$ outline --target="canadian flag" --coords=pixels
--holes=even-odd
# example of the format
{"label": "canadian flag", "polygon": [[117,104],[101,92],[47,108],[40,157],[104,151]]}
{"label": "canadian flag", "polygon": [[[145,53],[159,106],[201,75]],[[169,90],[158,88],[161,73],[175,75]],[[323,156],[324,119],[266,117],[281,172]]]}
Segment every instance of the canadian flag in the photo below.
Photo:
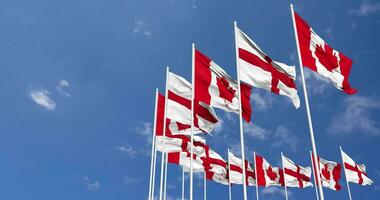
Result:
{"label": "canadian flag", "polygon": [[256,154],[256,158],[255,156],[256,161],[257,179],[258,185],[261,186],[267,187],[268,186],[284,186],[284,180],[283,171],[282,169],[278,167],[274,167],[264,158],[263,157]]}
{"label": "canadian flag", "polygon": [[[190,170],[190,155],[186,152],[170,152],[172,153],[168,153],[168,162],[170,163],[179,165],[183,167],[186,172],[189,172]],[[203,172],[204,170],[204,168],[200,159],[193,159],[193,171],[196,172]]]}
{"label": "canadian flag", "polygon": [[350,182],[358,184],[365,186],[368,185],[370,185],[374,182],[370,179],[369,179],[366,173],[366,168],[364,164],[358,164],[349,157],[346,153],[341,150],[341,153],[345,171],[346,178],[348,182]]}
{"label": "canadian flag", "polygon": [[322,183],[323,186],[333,190],[337,190],[337,191],[341,189],[341,184],[340,186],[339,181],[341,177],[341,164],[331,161],[326,160],[322,158],[318,157],[319,163],[320,175]]}
{"label": "canadian flag", "polygon": [[239,56],[238,63],[240,70],[240,80],[252,86],[260,88],[265,89],[274,93],[286,96],[290,98],[293,104],[297,108],[299,108],[300,102],[297,92],[295,81],[296,75],[295,67],[284,64],[273,60],[260,49],[246,34],[236,27],[235,34],[237,44],[238,58]]}
{"label": "canadian flag", "polygon": [[351,87],[349,81],[349,76],[351,69],[352,63],[351,59],[347,57],[341,53],[332,48],[319,36],[315,32],[296,12],[294,12],[296,28],[302,60],[303,65],[316,72],[328,79],[334,84],[336,88],[343,91],[348,94],[354,94],[358,91]]}
{"label": "canadian flag", "polygon": [[[195,49],[195,53],[194,57],[195,61],[195,99],[196,99],[207,104],[224,110],[230,112],[239,113],[239,103],[238,88],[237,81],[233,80],[222,68],[209,58],[200,52],[199,50]],[[241,86],[242,100],[242,108],[243,118],[248,122],[250,121],[251,113],[250,99],[251,87]]]}
{"label": "canadian flag", "polygon": [[[243,184],[243,174],[242,165],[243,163],[241,159],[234,156],[230,151],[228,154],[228,160],[230,169],[229,172],[230,183],[233,184]],[[244,163],[245,165],[246,173],[246,177],[245,184],[250,186],[254,186],[256,184],[255,173],[255,172],[251,164],[250,164],[246,159]]]}
{"label": "canadian flag", "polygon": [[311,168],[309,167],[303,167],[296,164],[288,158],[282,155],[282,159],[284,171],[284,177],[285,185],[288,187],[296,187],[300,188],[311,187],[314,185],[311,182]]}

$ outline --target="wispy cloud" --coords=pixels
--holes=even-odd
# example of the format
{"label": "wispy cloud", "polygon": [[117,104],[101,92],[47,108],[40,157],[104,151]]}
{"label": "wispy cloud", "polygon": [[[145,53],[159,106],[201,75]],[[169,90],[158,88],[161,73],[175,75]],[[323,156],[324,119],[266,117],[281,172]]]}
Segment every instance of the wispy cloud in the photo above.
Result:
{"label": "wispy cloud", "polygon": [[328,133],[333,134],[344,134],[351,133],[354,131],[360,131],[360,133],[365,133],[373,135],[380,135],[380,124],[370,116],[372,113],[377,112],[380,108],[380,100],[373,99],[368,97],[360,96],[350,96],[343,101],[343,105],[337,115],[333,117],[333,120],[327,131]]}
{"label": "wispy cloud", "polygon": [[[285,192],[283,188],[275,187],[266,187],[262,189],[261,192],[264,195],[278,195],[285,196]],[[288,189],[288,197],[291,196],[292,196],[292,194]]]}
{"label": "wispy cloud", "polygon": [[[307,69],[305,70],[304,71],[305,78],[307,81],[307,87],[308,91],[314,94],[323,94],[328,87],[330,83],[329,84],[329,80],[328,80],[315,72]],[[299,78],[299,84],[297,85],[301,85],[301,78]]]}
{"label": "wispy cloud", "polygon": [[134,147],[128,144],[122,144],[124,145],[115,146],[114,148],[121,153],[126,154],[128,156],[132,158],[136,158],[135,157],[138,152]]}
{"label": "wispy cloud", "polygon": [[251,100],[254,106],[255,111],[265,111],[271,107],[272,107],[273,103],[275,100],[274,95],[267,91],[262,91],[257,89],[255,90],[254,90],[251,96]]}
{"label": "wispy cloud", "polygon": [[324,31],[328,38],[331,39],[333,38],[332,29],[331,27],[324,30]]}
{"label": "wispy cloud", "polygon": [[274,143],[273,141],[272,146],[277,148],[281,147],[286,146],[290,147],[291,150],[295,152],[296,150],[297,144],[298,146],[299,141],[288,129],[282,126],[278,126],[276,130],[273,137]]}
{"label": "wispy cloud", "polygon": [[59,84],[56,86],[57,91],[62,95],[68,97],[72,96],[69,93],[65,92],[65,89],[70,87],[70,85],[68,81],[66,80],[61,80],[57,83]]}
{"label": "wispy cloud", "polygon": [[250,124],[244,124],[244,133],[245,133],[249,136],[254,138],[262,140],[266,140],[268,137],[270,133],[269,131],[253,123],[248,123]]}
{"label": "wispy cloud", "polygon": [[197,0],[192,0],[192,8],[195,9],[198,7],[197,4]]}
{"label": "wispy cloud", "polygon": [[135,132],[146,138],[146,139],[149,145],[150,144],[152,143],[152,138],[153,130],[152,125],[153,127],[152,123],[146,122],[140,122],[138,126],[135,128]]}
{"label": "wispy cloud", "polygon": [[150,29],[145,21],[141,19],[136,19],[135,22],[135,24],[132,32],[135,34],[142,34],[147,37],[148,37],[148,38],[152,36],[152,33]]}
{"label": "wispy cloud", "polygon": [[85,176],[84,178],[83,176],[83,180],[85,185],[85,189],[89,191],[96,191],[100,189],[100,183],[97,181],[92,181],[89,177]]}
{"label": "wispy cloud", "polygon": [[353,9],[349,11],[349,14],[351,14],[359,16],[367,16],[371,14],[374,14],[380,11],[380,3],[373,3],[370,1],[363,1],[359,7],[360,8]]}
{"label": "wispy cloud", "polygon": [[142,179],[140,178],[125,177],[124,180],[125,183],[128,184],[135,184],[140,183]]}
{"label": "wispy cloud", "polygon": [[47,110],[54,111],[56,108],[56,103],[52,100],[50,96],[50,92],[48,90],[41,88],[39,89],[30,89],[29,93],[29,97],[38,105],[47,109]]}

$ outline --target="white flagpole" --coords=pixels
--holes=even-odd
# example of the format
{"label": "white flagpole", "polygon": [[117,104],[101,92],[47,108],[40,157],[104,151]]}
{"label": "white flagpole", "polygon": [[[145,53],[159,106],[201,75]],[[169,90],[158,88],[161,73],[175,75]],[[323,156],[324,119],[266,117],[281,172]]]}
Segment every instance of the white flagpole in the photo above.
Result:
{"label": "white flagpole", "polygon": [[168,105],[167,107],[168,97],[168,83],[169,67],[167,67],[166,70],[166,78],[165,97],[165,107],[164,112],[163,131],[163,139],[161,145],[162,145],[161,164],[160,184],[160,191],[159,200],[163,200],[163,187],[164,173],[165,155],[165,148],[166,130],[166,119],[167,111]]}
{"label": "white flagpole", "polygon": [[165,157],[165,170],[164,185],[164,194],[163,199],[166,200],[167,194],[166,196],[167,186],[167,173],[168,169],[167,171],[168,163],[168,155],[166,152]]}
{"label": "white flagpole", "polygon": [[207,183],[206,176],[206,172],[204,172],[204,200],[208,199],[207,198]]}
{"label": "white flagpole", "polygon": [[344,168],[344,170],[346,181],[347,188],[349,196],[349,199],[352,200],[351,192],[350,190],[349,183],[347,179],[347,177],[346,170],[343,158],[342,149],[341,145],[340,147],[340,151],[342,160],[342,164]]}
{"label": "white flagpole", "polygon": [[231,183],[230,178],[231,180],[230,165],[230,156],[229,158],[230,152],[228,147],[228,175],[229,175],[228,179],[229,193],[229,200],[232,200],[232,194],[231,187]]}
{"label": "white flagpole", "polygon": [[[317,158],[317,152],[314,135],[312,122],[310,110],[309,105],[308,97],[304,75],[303,67],[300,49],[299,44],[298,36],[296,28],[296,24],[295,19],[293,6],[294,5],[290,4],[294,31],[297,48],[298,55],[299,61],[299,66],[301,74],[303,88],[305,101],[307,115],[309,128],[311,141],[312,144],[313,156],[314,163],[318,163]],[[320,195],[320,200],[324,200],[323,190],[322,188],[321,181],[319,185],[318,183],[318,187]],[[320,174],[319,166],[317,164],[316,167],[316,174]]]}
{"label": "white flagpole", "polygon": [[283,171],[284,182],[285,194],[286,200],[288,200],[288,196],[286,182],[285,171],[283,158],[283,154],[281,151],[281,156]]}
{"label": "white flagpole", "polygon": [[154,144],[155,142],[154,151],[154,156],[153,171],[152,185],[152,189],[151,200],[155,199],[154,198],[155,192],[155,184],[156,170],[157,154],[156,141],[156,137],[154,137]]}
{"label": "white flagpole", "polygon": [[185,178],[185,171],[183,167],[182,168],[182,200],[184,200],[184,196],[185,188],[184,190]]}
{"label": "white flagpole", "polygon": [[244,141],[243,124],[242,112],[241,97],[240,77],[240,73],[238,48],[236,32],[237,32],[237,23],[238,22],[234,21],[234,25],[235,43],[236,63],[237,69],[238,92],[239,96],[239,110],[240,134],[240,138],[242,163],[243,179],[243,194],[244,200],[247,200],[247,193],[246,178],[245,159]]}
{"label": "white flagpole", "polygon": [[258,182],[257,172],[256,161],[256,153],[254,150],[254,168],[255,172],[256,186],[256,199],[259,200],[259,194],[258,189],[259,191]]}
{"label": "white flagpole", "polygon": [[[207,183],[206,170],[204,172],[204,184],[203,182],[204,190],[204,200],[208,199],[207,198]],[[205,139],[205,143],[206,145],[206,141]]]}
{"label": "white flagpole", "polygon": [[152,200],[152,190],[154,186],[153,183],[153,176],[156,174],[153,174],[153,167],[155,160],[154,156],[155,148],[155,143],[156,125],[157,106],[158,104],[158,88],[156,88],[155,95],[155,102],[154,119],[153,125],[152,142],[151,159],[150,173],[149,188],[149,195],[148,199]]}
{"label": "white flagpole", "polygon": [[[312,163],[314,163],[313,160],[312,153],[310,150],[310,156],[313,172],[314,177],[315,189],[316,195],[316,199],[319,200],[318,190],[317,185],[317,181],[315,171],[315,166],[313,165],[316,165]],[[319,161],[318,164],[319,166]]]}
{"label": "white flagpole", "polygon": [[190,200],[193,200],[193,153],[194,155],[193,148],[193,140],[194,122],[194,105],[195,83],[195,65],[195,45],[196,44],[192,43],[192,89],[191,108],[191,134],[190,132],[191,138],[191,142],[190,167]]}

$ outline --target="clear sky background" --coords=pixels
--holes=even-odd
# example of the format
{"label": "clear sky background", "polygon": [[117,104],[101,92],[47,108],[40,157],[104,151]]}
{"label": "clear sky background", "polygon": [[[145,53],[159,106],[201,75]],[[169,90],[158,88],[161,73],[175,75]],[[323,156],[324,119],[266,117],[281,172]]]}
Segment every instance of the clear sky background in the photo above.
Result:
{"label": "clear sky background", "polygon": [[[190,80],[191,74],[191,43],[195,42],[198,49],[210,57],[236,78],[233,20],[274,59],[290,64],[297,65],[296,49],[288,1],[268,0],[263,1],[173,0],[67,0],[63,1],[33,0],[0,0],[0,199],[17,200],[107,200],[146,199],[148,190],[150,159],[150,143],[154,106],[154,93],[156,86],[164,93],[165,66],[170,65],[172,71]],[[308,88],[318,151],[323,158],[340,162],[339,144],[359,163],[366,163],[369,177],[375,182],[372,186],[364,187],[351,184],[353,198],[375,200],[380,196],[380,162],[378,154],[380,139],[380,91],[379,66],[380,2],[372,0],[340,1],[329,1],[305,0],[293,2],[296,10],[331,46],[353,59],[354,63],[350,79],[352,86],[360,90],[357,95],[349,96],[339,91],[326,81],[306,70]],[[295,110],[286,97],[280,97],[259,89],[253,89],[253,123],[245,126],[246,155],[251,161],[253,149],[274,165],[280,165],[280,151],[301,165],[310,166],[309,151],[311,149],[301,84],[297,79],[302,108]],[[207,137],[207,143],[226,159],[228,147],[239,156],[239,139],[238,116],[217,110],[221,122],[219,127],[212,135]],[[168,200],[180,198],[181,172],[179,166],[169,165]],[[208,199],[228,199],[227,187],[208,181]],[[261,199],[284,199],[282,187],[260,188]],[[314,188],[301,189],[289,189],[291,199],[315,199]],[[326,199],[348,199],[344,178],[340,180],[343,187],[340,192],[324,189]],[[197,175],[195,186],[196,199],[202,199],[202,175]],[[242,186],[233,186],[233,199],[241,199]],[[254,199],[254,188],[249,188],[249,199]]]}

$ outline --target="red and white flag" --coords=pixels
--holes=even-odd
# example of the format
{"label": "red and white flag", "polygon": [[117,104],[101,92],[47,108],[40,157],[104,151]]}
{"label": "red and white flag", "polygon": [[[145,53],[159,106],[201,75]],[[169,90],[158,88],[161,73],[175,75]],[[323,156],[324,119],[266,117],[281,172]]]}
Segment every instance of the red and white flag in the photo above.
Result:
{"label": "red and white flag", "polygon": [[[239,113],[239,103],[238,88],[237,81],[233,80],[222,68],[209,58],[196,49],[195,50],[195,94],[195,99],[196,99],[207,104],[224,110],[230,112]],[[251,88],[247,87],[241,86],[242,100],[242,108],[243,118],[248,122],[250,121],[251,113],[250,96]]]}
{"label": "red and white flag", "polygon": [[303,167],[296,164],[288,158],[284,156],[282,156],[283,165],[284,171],[284,177],[285,185],[288,187],[296,187],[300,188],[311,187],[314,185],[311,182],[311,168],[309,167]]}
{"label": "red and white flag", "polygon": [[[193,160],[193,170],[196,172],[206,172],[206,178],[222,184],[228,184],[227,174],[226,163],[222,157],[203,142],[195,141],[193,151],[194,149]],[[176,164],[183,166],[185,170],[190,170],[190,159],[191,161],[190,144],[189,147],[185,149],[181,152],[168,153],[168,162]]]}
{"label": "red and white flag", "polygon": [[301,53],[302,61],[303,65],[316,72],[328,79],[334,84],[336,88],[343,91],[348,94],[354,94],[358,91],[351,87],[348,79],[350,74],[352,64],[352,60],[336,50],[332,48],[318,35],[315,32],[296,12],[294,12],[296,28],[299,42],[299,48]]}
{"label": "red and white flag", "polygon": [[[228,155],[228,160],[230,168],[229,173],[230,183],[233,184],[243,184],[243,179],[242,160],[233,155],[230,151]],[[256,182],[255,176],[255,172],[251,163],[250,164],[247,160],[245,161],[246,177],[245,184],[251,186],[255,186]]]}
{"label": "red and white flag", "polygon": [[318,156],[319,163],[320,175],[322,183],[323,186],[333,190],[337,190],[337,191],[341,189],[341,184],[340,186],[339,181],[341,177],[341,164],[331,161],[326,160],[319,157]]}
{"label": "red and white flag", "polygon": [[256,154],[256,161],[257,179],[258,185],[266,187],[271,186],[284,186],[284,180],[283,171],[282,169],[278,167],[274,167],[264,158]]}
{"label": "red and white flag", "polygon": [[369,179],[366,173],[366,168],[364,164],[358,164],[349,157],[346,153],[341,150],[341,153],[344,166],[345,170],[345,173],[347,181],[365,186],[368,185],[370,185],[374,182],[370,179]]}
{"label": "red and white flag", "polygon": [[[168,101],[167,118],[185,125],[191,125],[191,107],[192,89],[192,85],[188,81],[181,77],[173,73],[169,72],[168,77]],[[203,132],[210,133],[213,129],[218,121],[217,117],[214,111],[211,106],[204,104],[206,103],[196,101],[194,104],[194,126]]]}
{"label": "red and white flag", "polygon": [[296,75],[295,67],[284,64],[273,60],[258,47],[246,34],[236,27],[235,35],[237,43],[238,53],[239,58],[238,63],[240,70],[240,80],[252,86],[260,88],[265,89],[274,93],[286,96],[290,98],[293,104],[297,108],[299,108],[300,102],[297,92],[295,81]]}

